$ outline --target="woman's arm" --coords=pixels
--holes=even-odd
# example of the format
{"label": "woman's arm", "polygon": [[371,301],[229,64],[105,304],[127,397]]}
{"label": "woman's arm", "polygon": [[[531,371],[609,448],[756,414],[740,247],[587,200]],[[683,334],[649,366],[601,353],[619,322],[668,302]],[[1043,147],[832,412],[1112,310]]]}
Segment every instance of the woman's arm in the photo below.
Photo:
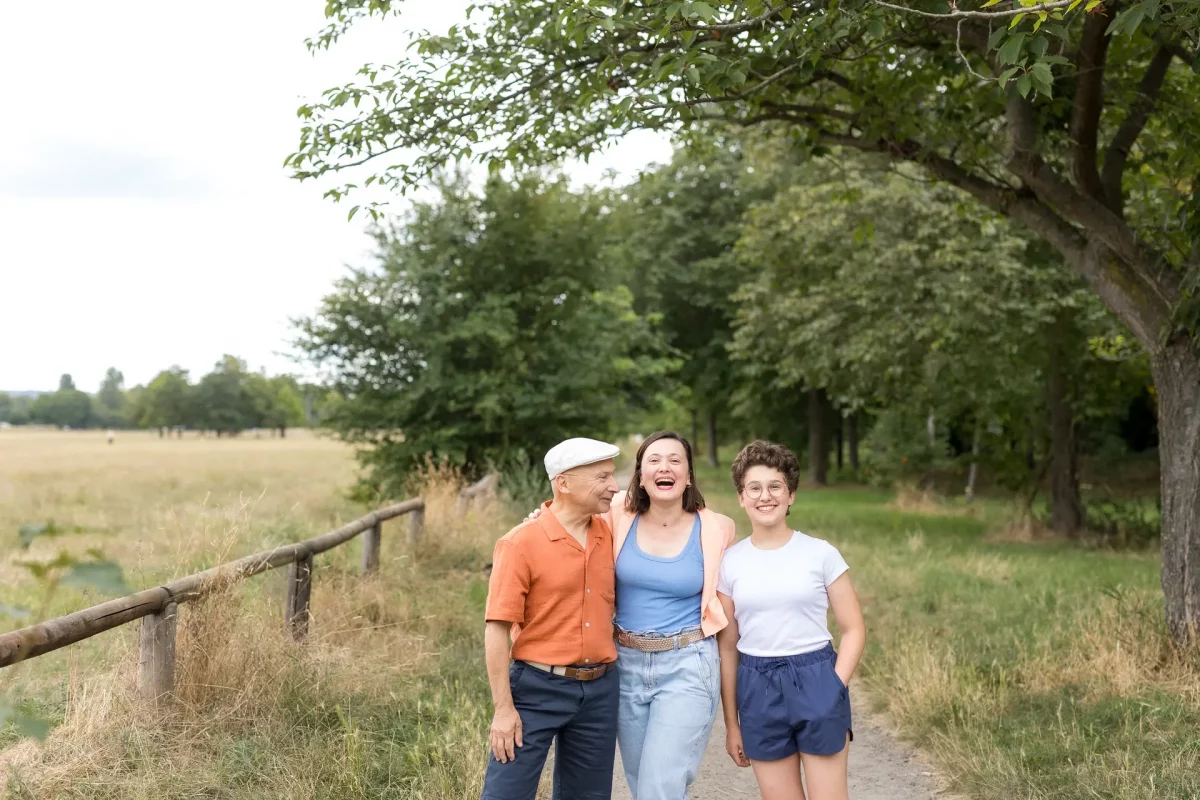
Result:
{"label": "woman's arm", "polygon": [[835,670],[842,682],[848,686],[862,656],[865,647],[866,629],[859,601],[848,572],[843,572],[827,589],[830,604],[841,636],[838,651]]}
{"label": "woman's arm", "polygon": [[735,616],[734,602],[730,596],[718,592],[717,596],[730,623],[717,634],[720,659],[721,701],[726,729],[727,751],[735,764],[741,767],[749,767],[751,763],[744,752],[736,699],[736,685],[739,656],[737,646],[740,636]]}

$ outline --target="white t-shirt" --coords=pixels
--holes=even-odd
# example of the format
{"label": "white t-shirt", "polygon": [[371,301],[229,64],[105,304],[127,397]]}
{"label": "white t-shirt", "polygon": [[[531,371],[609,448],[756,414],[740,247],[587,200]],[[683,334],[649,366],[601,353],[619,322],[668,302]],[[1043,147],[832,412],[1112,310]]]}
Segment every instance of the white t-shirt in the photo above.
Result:
{"label": "white t-shirt", "polygon": [[849,568],[836,547],[827,542],[796,531],[788,543],[774,550],[760,550],[747,538],[730,547],[723,556],[716,590],[733,598],[740,637],[737,647],[740,652],[753,656],[787,656],[818,650],[833,639],[827,625],[828,598],[827,587]]}

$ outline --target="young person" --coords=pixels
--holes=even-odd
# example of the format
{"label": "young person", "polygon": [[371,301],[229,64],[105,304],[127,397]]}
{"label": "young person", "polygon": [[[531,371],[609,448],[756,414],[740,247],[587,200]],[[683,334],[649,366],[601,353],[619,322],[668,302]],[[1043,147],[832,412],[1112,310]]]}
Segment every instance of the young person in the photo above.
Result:
{"label": "young person", "polygon": [[[864,650],[866,633],[860,606],[844,560],[834,545],[792,529],[786,520],[799,483],[799,464],[794,454],[783,446],[757,440],[743,448],[732,466],[732,479],[752,527],[752,536],[728,549],[722,562],[717,592],[731,623],[720,633],[722,698],[729,754],[739,766],[752,766],[763,800],[806,800],[801,775],[807,780],[808,800],[848,800],[848,750],[852,737],[849,683]],[[840,651],[835,653],[826,620],[831,608],[841,634]]]}

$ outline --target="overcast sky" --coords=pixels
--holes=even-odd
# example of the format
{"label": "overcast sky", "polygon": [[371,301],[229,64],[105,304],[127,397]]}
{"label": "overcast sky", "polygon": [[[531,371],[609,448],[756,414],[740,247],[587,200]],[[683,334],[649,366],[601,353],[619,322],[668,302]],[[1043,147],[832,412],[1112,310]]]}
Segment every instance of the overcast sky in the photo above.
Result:
{"label": "overcast sky", "polygon": [[[199,378],[226,352],[274,372],[296,369],[283,355],[290,335],[288,319],[309,313],[349,264],[366,264],[369,245],[361,220],[346,222],[348,207],[322,199],[319,185],[292,181],[280,165],[299,137],[295,107],[328,87],[349,81],[361,63],[394,61],[402,51],[405,28],[442,30],[462,19],[467,0],[409,0],[402,20],[369,24],[328,53],[311,57],[302,42],[323,26],[324,0],[242,0],[238,2],[181,3],[64,1],[53,3],[6,3],[0,11],[0,88],[0,390],[53,390],[61,373],[72,373],[78,388],[94,392],[109,365],[122,369],[128,386],[149,381],[159,370],[178,363]],[[629,178],[648,163],[670,157],[666,140],[649,135],[623,142],[589,165],[568,166],[577,181],[595,181],[610,166]]]}

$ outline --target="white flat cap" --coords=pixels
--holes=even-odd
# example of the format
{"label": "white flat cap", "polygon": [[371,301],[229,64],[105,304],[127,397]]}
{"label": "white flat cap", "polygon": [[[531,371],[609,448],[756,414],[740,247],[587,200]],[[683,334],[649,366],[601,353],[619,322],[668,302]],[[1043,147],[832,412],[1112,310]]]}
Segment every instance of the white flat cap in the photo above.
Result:
{"label": "white flat cap", "polygon": [[573,468],[615,458],[621,450],[616,445],[592,439],[580,437],[566,440],[556,445],[547,452],[544,461],[548,477],[552,480],[557,476]]}

